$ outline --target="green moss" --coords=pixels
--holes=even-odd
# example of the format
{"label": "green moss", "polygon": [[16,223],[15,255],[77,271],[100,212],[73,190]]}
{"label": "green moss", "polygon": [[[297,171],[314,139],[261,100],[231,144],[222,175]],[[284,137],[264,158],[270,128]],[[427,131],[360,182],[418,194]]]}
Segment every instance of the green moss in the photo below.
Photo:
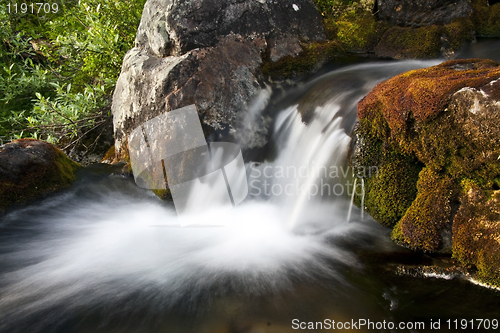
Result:
{"label": "green moss", "polygon": [[[449,55],[459,50],[466,42],[474,40],[474,23],[468,18],[455,19],[449,25],[433,25],[418,27],[403,27],[395,26],[389,27],[388,23],[381,21],[377,21],[371,11],[375,2],[359,1],[329,0],[315,0],[316,5],[324,18],[323,23],[327,38],[331,40],[339,41],[346,52],[370,52],[375,51],[376,56],[400,59],[417,58],[426,59],[439,57],[444,54]],[[488,15],[498,18],[497,10],[494,5]],[[488,27],[498,24],[499,19],[488,20]],[[481,12],[478,17],[485,14]],[[484,9],[484,5],[478,6]]]}
{"label": "green moss", "polygon": [[344,49],[340,42],[336,41],[326,41],[324,42],[314,42],[303,46],[303,52],[299,55],[295,57],[289,56],[285,56],[276,62],[272,62],[269,58],[269,54],[265,56],[261,70],[264,75],[276,79],[280,79],[291,78],[299,76],[317,69],[323,64],[336,58],[343,56],[345,53]]}
{"label": "green moss", "polygon": [[433,252],[439,249],[441,244],[441,231],[447,226],[450,221],[452,211],[451,204],[454,196],[453,185],[453,181],[448,177],[437,174],[429,168],[424,168],[420,173],[417,185],[418,193],[415,199],[404,215],[393,230],[391,237],[396,243],[415,250],[422,250],[428,252]]}
{"label": "green moss", "polygon": [[464,266],[476,269],[479,277],[483,282],[498,286],[500,285],[500,191],[494,191],[490,196],[478,186],[472,185],[462,198],[462,204],[453,222],[453,256]]}
{"label": "green moss", "polygon": [[387,27],[385,23],[381,22],[377,22],[372,14],[368,12],[365,12],[360,14],[347,14],[340,17],[335,23],[337,33],[335,37],[341,42],[346,51],[351,52],[366,52],[373,49],[375,47],[383,33]]}
{"label": "green moss", "polygon": [[116,159],[116,149],[114,145],[112,146],[111,146],[105,154],[103,158],[102,157],[102,162],[105,163],[110,163]]}
{"label": "green moss", "polygon": [[338,40],[346,52],[368,52],[373,50],[383,33],[388,27],[387,23],[381,21],[377,21],[371,11],[374,4],[361,1],[323,1],[319,0],[315,3],[324,17],[323,22],[326,35],[329,40]]}
{"label": "green moss", "polygon": [[[370,133],[372,128],[361,125],[358,129],[358,136],[363,138],[363,140],[361,152],[356,155],[356,160],[352,162],[356,168],[363,166],[367,168],[375,166],[379,169],[375,177],[365,179],[366,190],[365,199],[365,205],[366,209],[374,219],[385,226],[392,227],[401,219],[414,200],[417,192],[416,185],[422,165],[415,159],[411,157],[400,153],[385,144],[375,136]],[[357,204],[360,204],[359,199],[357,199]]]}
{"label": "green moss", "polygon": [[339,29],[335,19],[331,18],[326,18],[323,20],[323,24],[325,31],[327,39],[332,40],[336,39]]}
{"label": "green moss", "polygon": [[477,35],[481,36],[496,37],[500,37],[500,2],[492,6],[488,6],[486,1],[472,1],[473,10],[473,14],[471,16],[472,21],[474,25]]}
{"label": "green moss", "polygon": [[492,180],[492,188],[499,189],[500,189],[500,176],[497,177]]}
{"label": "green moss", "polygon": [[444,30],[451,48],[454,51],[458,51],[465,43],[474,40],[474,25],[469,18],[460,18],[454,20],[449,24],[444,26]]}
{"label": "green moss", "polygon": [[415,185],[421,165],[417,163],[409,157],[396,153],[392,153],[384,157],[384,161],[379,167],[378,177],[373,178],[367,181],[367,192],[365,200],[367,211],[378,221],[382,224],[391,227],[397,223],[405,213],[415,198],[416,192]]}
{"label": "green moss", "polygon": [[365,1],[329,0],[315,0],[316,6],[324,18],[323,23],[327,39],[325,42],[315,42],[302,45],[303,51],[297,57],[287,56],[276,62],[272,62],[268,54],[264,56],[264,60],[261,70],[264,75],[276,79],[293,78],[317,70],[325,63],[345,56],[347,52],[371,52],[387,27],[386,23],[376,21],[371,12],[373,2],[369,3]]}
{"label": "green moss", "polygon": [[414,28],[415,27],[401,27],[397,26],[389,28],[384,34],[375,49],[376,54],[383,57],[389,57],[399,59],[418,58],[422,59],[435,58],[441,55],[443,50],[452,51],[457,51],[462,47],[465,42],[474,40],[474,27],[470,19],[464,18],[453,20],[449,25],[433,25]]}
{"label": "green moss", "polygon": [[[363,135],[369,135],[379,139],[379,140],[383,141],[391,136],[391,129],[386,119],[385,119],[383,110],[384,106],[383,103],[374,103],[360,112],[360,107],[358,103],[358,116],[360,123],[360,129]],[[363,117],[359,117],[362,111]]]}
{"label": "green moss", "polygon": [[377,55],[384,57],[389,57],[398,59],[409,58],[420,58],[425,59],[438,57],[440,54],[441,46],[441,42],[440,38],[443,33],[443,27],[434,25],[429,26],[415,28],[394,26],[390,28],[385,32],[375,50]]}
{"label": "green moss", "polygon": [[55,171],[52,175],[52,181],[59,182],[60,186],[65,187],[69,187],[76,179],[76,171],[81,168],[81,165],[67,157],[61,150],[55,148],[56,152],[55,151],[56,157],[55,155],[54,163],[57,169],[53,170]]}
{"label": "green moss", "polygon": [[316,6],[323,17],[330,18],[336,18],[346,14],[361,14],[367,12],[371,12],[374,6],[374,0],[313,0]]}
{"label": "green moss", "polygon": [[170,189],[161,189],[159,190],[152,190],[152,192],[160,198],[160,199],[168,201],[172,201],[173,200]]}

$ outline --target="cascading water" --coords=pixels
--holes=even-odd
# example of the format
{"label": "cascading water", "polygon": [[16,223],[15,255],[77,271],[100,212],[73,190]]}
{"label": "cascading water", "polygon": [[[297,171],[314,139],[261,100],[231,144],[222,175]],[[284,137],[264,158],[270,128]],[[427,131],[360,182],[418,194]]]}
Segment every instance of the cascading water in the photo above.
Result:
{"label": "cascading water", "polygon": [[[324,176],[331,167],[346,168],[351,131],[356,119],[356,103],[379,82],[404,71],[434,65],[436,61],[405,61],[357,65],[334,71],[301,87],[302,94],[325,88],[329,97],[316,108],[306,125],[299,111],[300,105],[292,105],[280,112],[275,121],[273,140],[278,152],[276,158],[257,165],[247,161],[250,195],[246,202],[228,211],[214,210],[192,218],[192,224],[226,225],[219,228],[180,228],[172,205],[162,202],[149,192],[139,189],[130,180],[118,176],[82,179],[72,190],[7,215],[0,221],[0,332],[48,331],[63,332],[112,331],[129,332],[216,332],[218,327],[210,317],[214,310],[230,328],[218,331],[251,332],[240,327],[254,327],[234,314],[244,308],[242,298],[272,309],[267,299],[273,299],[290,313],[295,313],[287,299],[308,290],[315,301],[301,300],[325,315],[346,317],[352,307],[361,314],[384,315],[375,310],[368,310],[348,300],[353,298],[369,307],[373,304],[345,275],[360,267],[357,255],[345,244],[352,242],[360,246],[369,239],[384,238],[388,231],[371,221],[359,222],[358,210],[354,210],[348,224],[349,197],[346,193],[332,192],[332,188],[352,178],[352,171],[336,178]],[[326,299],[314,288],[327,285],[335,296],[335,302]],[[259,319],[258,311],[253,308],[244,313]],[[198,318],[203,324],[188,318]],[[283,326],[281,332],[291,328]]]}
{"label": "cascading water", "polygon": [[[308,219],[311,213],[312,206],[338,207],[335,218],[341,221],[348,220],[348,215],[352,208],[348,208],[346,201],[350,193],[357,193],[352,179],[355,172],[347,165],[347,156],[351,140],[350,136],[356,120],[357,102],[370,91],[379,82],[407,70],[435,65],[437,61],[407,61],[395,63],[358,65],[338,70],[317,79],[302,88],[306,94],[311,90],[323,99],[323,103],[315,106],[313,114],[307,121],[307,126],[303,121],[298,105],[291,106],[280,113],[275,122],[274,139],[280,153],[276,159],[251,167],[250,178],[250,186],[254,188],[254,193],[270,196],[270,202],[284,209],[283,217],[292,231],[300,223]],[[264,189],[255,189],[255,184],[268,186]]]}

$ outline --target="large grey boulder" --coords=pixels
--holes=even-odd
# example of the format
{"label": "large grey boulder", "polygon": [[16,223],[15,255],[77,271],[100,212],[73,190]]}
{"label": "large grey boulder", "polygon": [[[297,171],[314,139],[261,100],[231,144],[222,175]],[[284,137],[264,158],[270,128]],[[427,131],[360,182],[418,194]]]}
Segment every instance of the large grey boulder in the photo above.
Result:
{"label": "large grey boulder", "polygon": [[[196,103],[204,129],[208,132],[219,130],[229,132],[236,126],[238,121],[243,122],[249,118],[244,115],[250,101],[266,86],[260,70],[264,58],[274,62],[288,55],[296,56],[302,51],[301,41],[319,41],[325,38],[320,16],[312,0],[254,0],[250,1],[230,0],[148,0],[145,5],[134,48],[126,54],[114,94],[112,108],[117,158],[126,156],[128,135],[136,127],[162,113]],[[263,143],[262,139],[250,141]],[[264,124],[264,120],[256,119]],[[260,135],[266,132],[261,130]]]}

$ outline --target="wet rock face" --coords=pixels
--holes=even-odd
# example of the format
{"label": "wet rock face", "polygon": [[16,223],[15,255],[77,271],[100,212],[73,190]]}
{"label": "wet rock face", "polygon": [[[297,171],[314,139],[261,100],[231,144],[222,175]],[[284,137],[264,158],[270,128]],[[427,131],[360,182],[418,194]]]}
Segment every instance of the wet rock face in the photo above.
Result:
{"label": "wet rock face", "polygon": [[[237,114],[246,112],[249,103],[261,90],[265,83],[260,70],[265,53],[271,61],[277,61],[286,55],[295,56],[302,52],[300,41],[319,41],[325,38],[320,16],[312,0],[257,0],[251,1],[229,0],[148,0],[145,5],[134,48],[126,54],[113,98],[112,110],[114,121],[115,143],[118,158],[125,156],[127,135],[136,127],[162,113],[192,104],[196,104],[206,132],[217,130],[231,130],[239,119],[245,119]],[[263,142],[257,138],[254,142]]]}
{"label": "wet rock face", "polygon": [[20,203],[69,187],[76,178],[75,174],[76,170],[80,168],[80,165],[66,157],[63,152],[46,142],[37,140],[27,139],[21,139],[5,145],[0,151],[0,213],[13,204]]}
{"label": "wet rock face", "polygon": [[[500,228],[498,192],[500,188],[500,92],[500,64],[489,60],[469,59],[447,62],[430,68],[404,73],[380,84],[358,104],[359,125],[356,131],[357,146],[354,150],[353,163],[369,166],[378,165],[380,177],[366,180],[367,188],[366,209],[381,223],[393,228],[392,237],[397,243],[415,250],[430,252],[443,251],[451,253],[465,266],[477,268],[483,279],[500,285]],[[402,201],[401,188],[406,199]]]}
{"label": "wet rock face", "polygon": [[403,26],[419,27],[436,24],[449,24],[455,19],[460,18],[469,17],[472,12],[472,8],[470,2],[466,0],[377,0],[378,17],[393,24]]}

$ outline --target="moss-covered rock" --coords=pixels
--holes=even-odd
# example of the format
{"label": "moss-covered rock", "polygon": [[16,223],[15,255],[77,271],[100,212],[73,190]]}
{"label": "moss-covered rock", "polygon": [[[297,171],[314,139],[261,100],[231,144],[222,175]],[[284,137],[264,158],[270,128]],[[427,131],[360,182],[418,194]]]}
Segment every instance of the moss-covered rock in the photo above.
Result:
{"label": "moss-covered rock", "polygon": [[320,42],[311,42],[301,44],[302,52],[295,56],[289,55],[282,58],[277,61],[273,61],[269,52],[264,56],[263,63],[261,70],[264,76],[279,80],[298,77],[306,73],[310,73],[317,70],[326,63],[340,58],[345,56],[349,53],[365,53],[372,52],[388,25],[384,22],[376,21],[374,17],[371,13],[365,11],[357,12],[348,12],[337,17],[332,17],[328,16],[324,18],[323,23],[328,40]]}
{"label": "moss-covered rock", "polygon": [[[381,139],[386,139],[389,133],[391,138],[405,139],[407,135],[412,133],[408,125],[414,125],[415,121],[422,125],[428,120],[439,115],[444,116],[445,107],[449,104],[451,95],[463,88],[478,89],[485,89],[492,92],[496,98],[498,82],[490,85],[490,83],[500,77],[500,68],[498,63],[494,61],[481,59],[465,59],[449,61],[429,68],[410,71],[394,77],[377,85],[358,105],[358,117],[361,121],[366,119],[365,126],[371,125],[370,133],[374,132]],[[410,147],[405,151],[411,151]]]}
{"label": "moss-covered rock", "polygon": [[325,29],[330,36],[332,33],[331,26],[335,26],[335,31],[336,33],[334,37],[340,41],[345,49],[349,52],[369,52],[373,50],[388,27],[388,24],[382,21],[377,21],[373,15],[369,12],[353,13],[352,12],[343,15],[333,22],[329,24],[325,22]]}
{"label": "moss-covered rock", "polygon": [[67,157],[63,152],[47,142],[29,139],[21,139],[5,145],[0,152],[0,213],[12,205],[23,203],[28,201],[69,187],[76,178],[75,173],[81,166]]}
{"label": "moss-covered rock", "polygon": [[[416,196],[417,192],[416,184],[422,165],[414,158],[396,151],[387,146],[384,142],[365,130],[362,125],[355,130],[358,140],[356,144],[356,151],[352,160],[354,168],[358,168],[376,166],[376,175],[365,179],[365,206],[368,212],[378,221],[382,224],[388,227],[393,227],[403,216],[412,203]],[[357,204],[360,204],[359,197],[356,197]]]}
{"label": "moss-covered rock", "polygon": [[497,3],[491,6],[488,5],[488,1],[484,0],[473,0],[472,5],[474,10],[471,16],[472,21],[474,24],[476,32],[479,36],[498,37],[500,36],[500,3]]}
{"label": "moss-covered rock", "polygon": [[444,28],[445,42],[449,44],[448,49],[449,47],[452,51],[456,51],[463,47],[464,44],[471,41],[475,39],[475,28],[473,22],[468,18],[454,19],[450,24],[445,25]]}
{"label": "moss-covered rock", "polygon": [[414,28],[412,27],[401,27],[397,26],[389,28],[382,37],[380,42],[375,49],[375,54],[380,57],[385,57],[398,59],[413,58],[434,58],[439,56],[441,47],[440,37],[442,33],[441,27],[433,25],[431,26]]}
{"label": "moss-covered rock", "polygon": [[[500,239],[500,228],[488,228],[488,238],[477,238],[476,230],[483,230],[485,221],[489,227],[500,221],[493,212],[498,209],[495,191],[500,189],[500,78],[500,64],[489,60],[470,59],[451,61],[429,68],[407,72],[381,83],[358,104],[359,125],[356,131],[357,141],[352,160],[354,165],[379,166],[379,176],[375,179],[367,179],[366,207],[376,220],[387,226],[394,226],[392,237],[397,243],[415,250],[434,252],[447,247],[448,233],[452,230],[453,245],[449,247],[458,260],[465,265],[477,267],[483,277],[496,278],[500,263],[495,256],[496,251],[481,251],[481,256],[476,249],[483,247],[494,248],[488,242],[492,239]],[[484,194],[473,201],[468,192]],[[470,192],[472,187],[477,192]]]}
{"label": "moss-covered rock", "polygon": [[409,248],[422,250],[428,252],[434,252],[440,248],[442,239],[442,231],[450,222],[452,210],[453,183],[449,177],[440,175],[428,168],[424,168],[420,173],[417,184],[418,193],[415,199],[402,218],[394,228],[391,237],[397,243]]}
{"label": "moss-covered rock", "polygon": [[464,192],[461,199],[462,203],[459,210],[454,219],[453,224],[453,255],[457,259],[464,265],[476,269],[480,278],[486,282],[500,287],[500,191],[487,192],[475,185],[467,184],[464,187]]}
{"label": "moss-covered rock", "polygon": [[472,22],[467,18],[461,18],[453,21],[449,24],[445,25],[431,25],[419,27],[405,27],[395,26],[388,29],[384,34],[375,49],[375,54],[380,57],[386,57],[398,59],[419,58],[423,59],[430,58],[434,58],[443,55],[450,57],[463,46],[463,43],[474,40],[474,28]]}
{"label": "moss-covered rock", "polygon": [[374,8],[375,1],[332,1],[314,0],[323,17],[323,24],[328,39],[338,41],[346,52],[367,53],[374,52],[376,56],[385,58],[406,59],[425,59],[443,56],[453,58],[456,51],[460,50],[465,43],[475,39],[475,24],[482,26],[488,26],[488,29],[493,30],[497,20],[483,18],[484,14],[489,17],[495,13],[495,8],[476,4],[477,10],[473,13],[473,9],[468,1],[464,0],[451,3],[433,0],[411,1],[390,1],[378,2]]}
{"label": "moss-covered rock", "polygon": [[158,190],[153,190],[151,191],[161,199],[167,201],[171,201],[173,200],[172,195],[170,189],[162,189]]}

